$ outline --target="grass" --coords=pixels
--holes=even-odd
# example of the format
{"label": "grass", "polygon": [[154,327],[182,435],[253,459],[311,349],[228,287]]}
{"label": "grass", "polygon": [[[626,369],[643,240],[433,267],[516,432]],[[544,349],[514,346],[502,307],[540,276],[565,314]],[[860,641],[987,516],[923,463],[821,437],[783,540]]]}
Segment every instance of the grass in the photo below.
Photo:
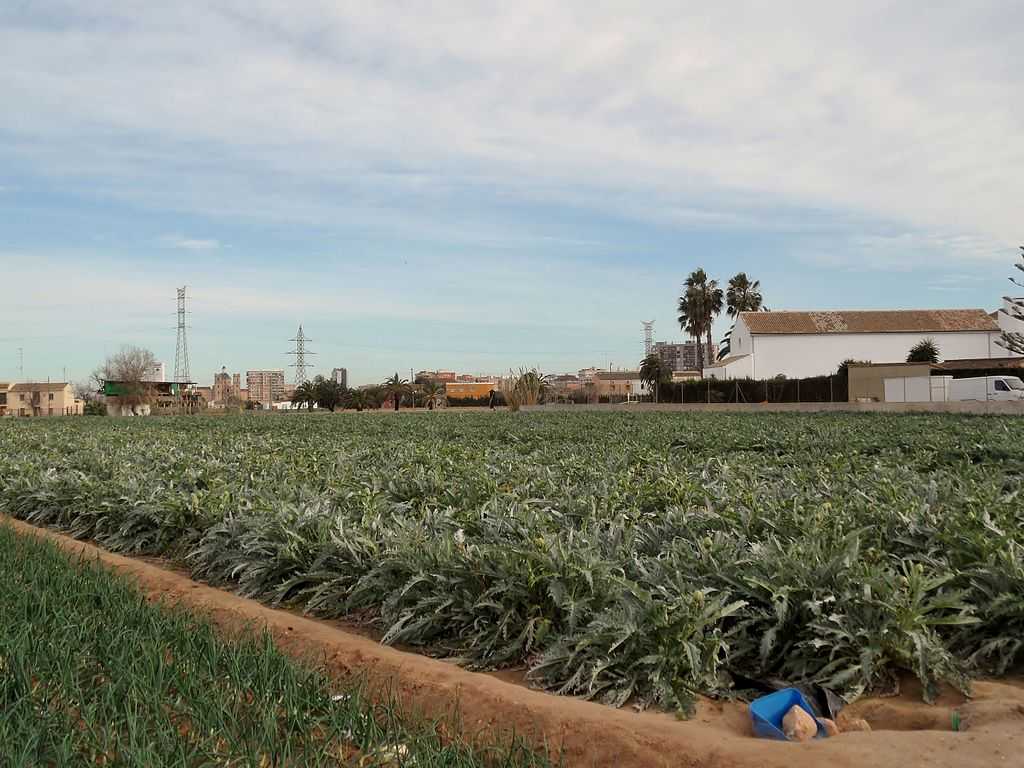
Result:
{"label": "grass", "polygon": [[15,534],[9,527],[0,526],[0,685],[0,742],[4,766],[371,766],[540,766],[541,762],[523,750],[490,751],[486,758],[457,743],[443,744],[429,723],[402,723],[391,706],[373,706],[356,690],[340,690],[327,677],[282,655],[264,633],[226,642],[208,624],[180,611],[149,603],[130,583],[93,563],[71,560],[49,543]]}
{"label": "grass", "polygon": [[525,667],[534,686],[620,705],[629,702],[688,711],[698,693],[732,696],[739,675],[821,683],[851,700],[868,690],[891,690],[903,670],[917,675],[929,700],[943,682],[967,691],[973,676],[1003,674],[1024,664],[1024,419],[949,415],[560,413],[409,414],[385,419],[365,415],[0,422],[0,511],[129,553],[162,554],[189,565],[194,576],[273,604],[289,604],[320,616],[351,616],[374,623],[386,642],[402,643],[479,668]]}

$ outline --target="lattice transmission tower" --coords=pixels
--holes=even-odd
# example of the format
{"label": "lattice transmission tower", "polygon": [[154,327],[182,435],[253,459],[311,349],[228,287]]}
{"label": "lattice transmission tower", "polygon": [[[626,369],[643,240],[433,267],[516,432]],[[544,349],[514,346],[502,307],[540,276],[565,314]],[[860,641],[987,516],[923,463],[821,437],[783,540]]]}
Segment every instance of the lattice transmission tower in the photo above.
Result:
{"label": "lattice transmission tower", "polygon": [[288,341],[295,342],[295,348],[287,353],[295,357],[295,361],[290,367],[295,367],[295,385],[298,386],[306,381],[306,365],[305,356],[317,354],[306,349],[305,345],[312,340],[305,336],[302,326],[300,323],[296,336]]}
{"label": "lattice transmission tower", "polygon": [[650,355],[653,350],[653,332],[654,320],[650,321],[642,321],[644,332],[644,341],[645,357]]}
{"label": "lattice transmission tower", "polygon": [[186,325],[187,305],[187,286],[177,289],[177,340],[175,362],[174,381],[179,384],[190,384],[189,356]]}

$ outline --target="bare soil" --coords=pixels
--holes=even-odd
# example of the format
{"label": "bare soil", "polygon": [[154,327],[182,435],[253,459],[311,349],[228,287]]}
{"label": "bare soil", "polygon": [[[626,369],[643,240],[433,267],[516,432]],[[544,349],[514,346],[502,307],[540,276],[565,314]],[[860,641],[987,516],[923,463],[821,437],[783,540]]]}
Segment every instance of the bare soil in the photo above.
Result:
{"label": "bare soil", "polygon": [[[280,611],[194,581],[185,574],[148,560],[121,557],[95,547],[0,515],[0,522],[23,534],[49,538],[67,551],[98,562],[133,579],[151,599],[177,604],[204,615],[229,635],[265,626],[282,650],[299,659],[321,664],[338,679],[363,678],[381,695],[394,694],[408,711],[431,718],[456,718],[465,737],[485,743],[503,742],[512,732],[562,757],[566,766],[749,768],[861,768],[898,766],[902,768],[990,768],[994,766],[1024,766],[1024,683],[1020,679],[976,682],[971,702],[947,690],[935,705],[922,704],[919,687],[908,681],[898,697],[862,699],[843,711],[869,721],[872,732],[853,732],[804,744],[760,740],[753,737],[745,704],[702,699],[695,717],[683,722],[668,714],[614,709],[590,702],[547,694],[524,687],[515,673],[482,674],[467,671],[447,662],[380,645],[372,638],[338,625]],[[953,711],[957,709],[967,730],[952,731]]]}

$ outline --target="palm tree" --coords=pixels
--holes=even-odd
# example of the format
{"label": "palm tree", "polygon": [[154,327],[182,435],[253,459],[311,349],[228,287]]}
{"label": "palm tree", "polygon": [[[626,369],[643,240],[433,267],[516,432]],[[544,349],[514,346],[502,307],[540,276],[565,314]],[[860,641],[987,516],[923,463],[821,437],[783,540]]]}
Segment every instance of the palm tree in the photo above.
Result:
{"label": "palm tree", "polygon": [[659,402],[660,388],[661,384],[670,381],[671,375],[660,356],[652,353],[648,355],[641,361],[639,370],[641,380],[647,384],[648,388],[655,392],[655,402]]}
{"label": "palm tree", "polygon": [[760,285],[759,281],[751,282],[745,272],[740,272],[730,279],[726,293],[727,314],[734,319],[741,311],[760,311],[762,304],[762,296],[759,289]]}
{"label": "palm tree", "polygon": [[353,390],[348,390],[345,396],[343,403],[344,407],[351,407],[360,412],[372,404],[372,397],[371,393],[363,389],[355,389]]}
{"label": "palm tree", "polygon": [[[684,284],[684,291],[678,302],[678,318],[681,328],[692,336],[699,345],[701,338],[706,336],[707,346],[706,353],[707,363],[712,362],[713,354],[712,325],[715,317],[723,310],[723,293],[716,280],[709,279],[703,269],[697,269],[688,276]],[[700,371],[703,376],[703,363]]]}
{"label": "palm tree", "polygon": [[304,404],[308,404],[308,409],[312,412],[316,399],[316,389],[314,384],[308,380],[297,386],[290,401],[294,404],[298,404],[300,408]]}
{"label": "palm tree", "polygon": [[910,350],[907,357],[906,362],[911,363],[937,363],[939,360],[939,349],[933,338],[925,338],[913,346]]}
{"label": "palm tree", "polygon": [[382,383],[387,396],[394,397],[394,411],[399,411],[401,398],[408,390],[408,381],[400,378],[398,373],[396,372],[393,377],[388,378]]}
{"label": "palm tree", "polygon": [[434,380],[430,379],[424,381],[421,386],[421,390],[424,398],[424,404],[428,409],[432,409],[443,401],[445,393],[445,386]]}
{"label": "palm tree", "polygon": [[318,376],[314,379],[313,386],[315,395],[315,399],[318,407],[333,411],[337,405],[341,403],[343,399],[345,391],[343,387],[332,379],[327,379],[322,376]]}
{"label": "palm tree", "polygon": [[[1012,330],[1004,330],[996,343],[1014,354],[1024,355],[1024,333]],[[1004,297],[1007,304],[1007,313],[1010,317],[1020,321],[1024,321],[1024,298]],[[1024,246],[1020,246],[1022,260],[1014,265],[1019,271],[1024,272]],[[1010,276],[1009,281],[1018,287],[1024,288],[1024,281]]]}

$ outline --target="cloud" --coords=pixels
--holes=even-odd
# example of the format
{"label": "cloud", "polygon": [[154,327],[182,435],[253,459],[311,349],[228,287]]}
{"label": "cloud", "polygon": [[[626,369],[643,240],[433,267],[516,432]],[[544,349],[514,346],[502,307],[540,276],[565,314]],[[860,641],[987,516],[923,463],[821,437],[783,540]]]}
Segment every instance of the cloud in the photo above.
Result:
{"label": "cloud", "polygon": [[[55,2],[0,14],[6,33],[0,56],[0,100],[20,107],[0,128],[0,156],[31,173],[79,179],[100,192],[141,205],[218,215],[276,217],[324,225],[351,220],[421,229],[455,227],[466,204],[485,190],[495,208],[516,200],[559,203],[680,228],[773,227],[783,211],[788,228],[814,227],[799,211],[859,217],[874,229],[933,233],[949,262],[983,258],[988,251],[955,243],[962,236],[1011,246],[1019,236],[1019,201],[1024,198],[1024,130],[1019,105],[1024,76],[1016,64],[1016,30],[1024,26],[1024,8],[993,2],[956,3],[928,11],[888,3],[767,5],[749,2],[718,7],[651,0],[639,13],[627,3],[445,3],[445,7],[309,2],[299,14],[285,0],[184,1],[139,9],[111,0],[96,0],[85,13],[77,3]],[[868,241],[864,247],[877,254],[888,249]]]}
{"label": "cloud", "polygon": [[190,251],[203,251],[216,250],[222,247],[220,242],[215,239],[210,239],[192,238],[179,235],[166,235],[159,238],[159,242],[165,246]]}

